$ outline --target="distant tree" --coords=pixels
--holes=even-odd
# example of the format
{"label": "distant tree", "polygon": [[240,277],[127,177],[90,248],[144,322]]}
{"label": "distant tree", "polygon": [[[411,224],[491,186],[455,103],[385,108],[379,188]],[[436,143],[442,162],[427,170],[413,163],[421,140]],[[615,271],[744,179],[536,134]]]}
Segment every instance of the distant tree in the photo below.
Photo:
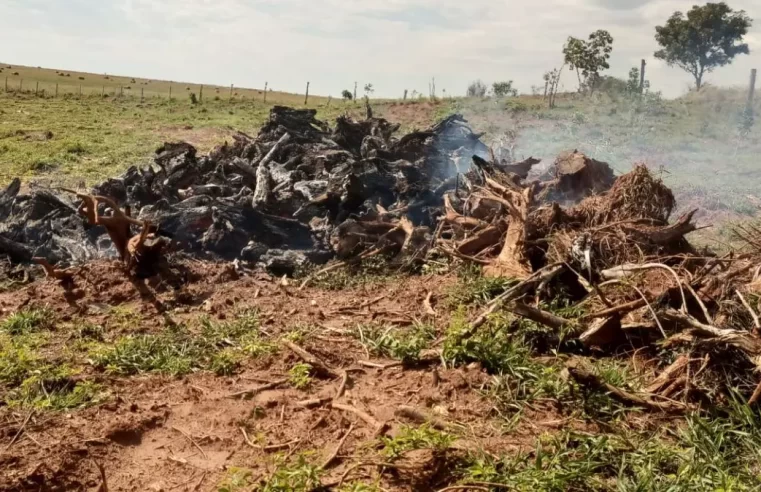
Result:
{"label": "distant tree", "polygon": [[342,93],[342,98],[347,101],[351,101],[353,98],[352,92],[348,90],[343,90]]}
{"label": "distant tree", "polygon": [[696,90],[700,90],[703,84],[703,76],[715,69],[731,63],[734,57],[739,54],[749,54],[748,45],[741,42],[751,26],[752,21],[742,10],[734,11],[724,2],[708,3],[704,6],[695,6],[685,15],[677,11],[670,17],[664,26],[657,26],[655,39],[663,48],[655,53],[655,57],[667,62],[669,66],[678,66],[692,75],[695,80]]}
{"label": "distant tree", "polygon": [[598,30],[589,35],[587,42],[570,36],[563,48],[564,60],[569,67],[577,73],[580,92],[588,90],[593,92],[602,71],[610,68],[608,61],[612,52],[614,40],[607,30]]}
{"label": "distant tree", "polygon": [[494,82],[492,86],[492,90],[495,96],[500,97],[512,96],[514,97],[518,95],[518,91],[513,88],[513,82],[511,79],[510,81]]}
{"label": "distant tree", "polygon": [[469,97],[485,97],[488,89],[485,83],[481,80],[477,80],[470,83],[467,89],[466,95]]}
{"label": "distant tree", "polygon": [[374,88],[372,83],[369,83],[364,86],[364,90],[366,97],[369,97],[373,92],[374,94]]}

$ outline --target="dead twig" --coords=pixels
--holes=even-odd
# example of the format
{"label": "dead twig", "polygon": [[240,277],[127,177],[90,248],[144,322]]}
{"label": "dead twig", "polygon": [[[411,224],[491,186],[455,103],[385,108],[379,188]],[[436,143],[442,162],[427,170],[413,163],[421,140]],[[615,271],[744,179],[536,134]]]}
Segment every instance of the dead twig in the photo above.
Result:
{"label": "dead twig", "polygon": [[344,370],[342,374],[342,379],[334,397],[334,399],[338,399],[342,397],[345,391],[348,381],[349,377],[348,372]]}
{"label": "dead twig", "polygon": [[290,380],[288,378],[284,378],[263,385],[258,387],[237,392],[226,395],[227,398],[233,398],[241,396],[253,396],[263,391],[271,389],[286,383]]}
{"label": "dead twig", "polygon": [[337,445],[334,450],[323,463],[321,466],[322,469],[325,469],[335,460],[343,445],[353,430],[354,428],[354,423],[351,423],[349,428]]}
{"label": "dead twig", "polygon": [[428,415],[412,406],[402,405],[395,410],[395,416],[406,418],[420,424],[428,423],[435,429],[444,431],[453,430],[455,426],[436,417]]}
{"label": "dead twig", "polygon": [[94,460],[95,465],[98,469],[101,479],[101,483],[97,490],[99,492],[108,492],[107,480],[104,466],[99,462]]}
{"label": "dead twig", "polygon": [[331,408],[332,408],[352,413],[364,421],[373,428],[375,434],[380,435],[385,429],[388,424],[383,424],[367,413],[353,406],[341,404],[332,401]]}
{"label": "dead twig", "polygon": [[179,428],[175,426],[172,426],[172,428],[180,433],[185,437],[200,451],[204,458],[208,460],[208,456],[205,452],[200,446],[192,437],[191,435]]}
{"label": "dead twig", "polygon": [[553,278],[565,269],[564,264],[560,263],[556,263],[547,266],[536,272],[533,275],[519,283],[491,301],[488,305],[487,309],[480,314],[471,324],[464,336],[468,337],[487,321],[488,317],[501,308],[504,304],[522,296],[536,286],[546,282]]}
{"label": "dead twig", "polygon": [[342,374],[328,366],[318,358],[289,340],[283,340],[282,343],[305,362],[311,365],[315,370],[319,374],[336,378],[340,378]]}
{"label": "dead twig", "polygon": [[5,447],[0,455],[5,454],[13,445],[24,430],[27,424],[32,417],[36,410],[32,409],[24,420],[21,426],[16,433],[9,444]]}
{"label": "dead twig", "polygon": [[650,410],[679,414],[686,412],[689,408],[686,404],[675,401],[657,401],[652,399],[658,395],[639,393],[632,393],[604,382],[596,375],[591,370],[584,361],[578,358],[573,358],[567,362],[566,367],[571,377],[583,387],[606,392],[613,399],[627,406],[641,407]]}
{"label": "dead twig", "polygon": [[[755,312],[742,294],[739,289],[736,289],[736,293],[740,300],[743,305],[750,314],[753,320],[756,330],[761,330],[761,323],[758,316]],[[709,321],[710,323],[710,318]]]}

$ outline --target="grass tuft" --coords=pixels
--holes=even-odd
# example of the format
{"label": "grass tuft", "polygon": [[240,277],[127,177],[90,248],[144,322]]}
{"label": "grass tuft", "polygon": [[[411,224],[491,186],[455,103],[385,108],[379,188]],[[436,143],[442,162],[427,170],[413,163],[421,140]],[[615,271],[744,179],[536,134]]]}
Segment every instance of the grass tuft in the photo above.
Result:
{"label": "grass tuft", "polygon": [[17,312],[13,314],[0,323],[0,330],[14,336],[52,329],[54,322],[54,317],[52,312],[45,308],[40,309],[30,309]]}

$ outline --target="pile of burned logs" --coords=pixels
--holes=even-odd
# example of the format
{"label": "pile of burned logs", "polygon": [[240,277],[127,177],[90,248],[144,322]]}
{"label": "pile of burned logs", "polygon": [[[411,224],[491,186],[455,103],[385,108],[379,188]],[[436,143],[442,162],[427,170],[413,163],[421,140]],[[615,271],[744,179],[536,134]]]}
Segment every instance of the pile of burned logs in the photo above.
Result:
{"label": "pile of burned logs", "polygon": [[[35,187],[25,194],[16,179],[0,195],[0,252],[14,265],[37,262],[48,275],[67,283],[76,273],[76,266],[97,257],[120,259],[127,274],[146,278],[166,271],[166,252],[178,249],[195,257],[231,261],[237,266],[263,267],[278,275],[293,274],[304,266],[334,262],[321,272],[357,263],[372,256],[383,256],[394,269],[415,268],[433,256],[482,265],[485,276],[512,277],[517,283],[494,300],[471,322],[470,332],[488,328],[491,314],[505,310],[554,330],[559,345],[571,340],[581,353],[612,354],[635,349],[659,361],[658,376],[639,391],[610,387],[578,359],[569,363],[568,374],[584,386],[600,388],[627,404],[680,413],[735,388],[755,402],[761,395],[755,370],[761,369],[761,266],[761,230],[750,226],[737,230],[738,238],[748,248],[721,257],[693,248],[684,236],[695,230],[694,209],[669,222],[676,205],[672,192],[642,164],[617,178],[609,166],[575,151],[562,154],[552,165],[539,168],[536,158],[514,163],[497,157],[505,153],[487,147],[459,114],[450,116],[429,129],[396,137],[399,126],[373,116],[361,121],[339,116],[333,128],[316,119],[315,110],[274,107],[266,124],[255,137],[240,133],[202,158],[189,143],[167,143],[157,150],[153,165],[133,168],[86,191]],[[561,317],[547,307],[560,301],[578,315]]]}
{"label": "pile of burned logs", "polygon": [[87,191],[36,187],[27,194],[20,194],[20,180],[14,180],[0,196],[0,251],[14,263],[27,262],[38,256],[61,268],[100,257],[120,258],[128,263],[132,262],[126,243],[144,229],[148,235],[141,247],[162,238],[196,257],[239,261],[250,265],[261,264],[277,274],[291,274],[305,263],[322,264],[335,257],[346,258],[359,255],[371,244],[388,243],[383,251],[413,251],[425,236],[422,227],[431,229],[437,222],[444,194],[456,186],[456,173],[467,171],[472,154],[485,155],[488,149],[457,114],[424,131],[416,131],[395,139],[398,127],[379,117],[359,121],[340,116],[333,129],[315,118],[316,111],[273,107],[269,120],[255,138],[241,132],[206,156],[198,156],[195,147],[186,143],[167,143],[157,150],[153,165],[129,168],[122,176],[108,180]]}

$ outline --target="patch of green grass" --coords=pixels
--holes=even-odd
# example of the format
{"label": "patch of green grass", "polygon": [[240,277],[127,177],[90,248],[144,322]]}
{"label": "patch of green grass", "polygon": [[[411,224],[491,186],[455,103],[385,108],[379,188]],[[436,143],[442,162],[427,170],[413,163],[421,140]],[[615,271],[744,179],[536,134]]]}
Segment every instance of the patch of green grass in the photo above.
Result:
{"label": "patch of green grass", "polygon": [[12,336],[0,332],[0,401],[11,407],[25,407],[29,406],[42,409],[60,410],[83,407],[97,403],[107,397],[100,386],[88,381],[80,381],[75,378],[78,372],[59,360],[46,360],[40,352],[40,348],[44,343],[45,335],[34,333]]}
{"label": "patch of green grass", "polygon": [[483,305],[495,298],[517,283],[515,279],[503,277],[492,278],[483,276],[479,265],[468,265],[461,268],[458,275],[459,281],[449,289],[445,303],[451,307],[477,305]]}
{"label": "patch of green grass", "polygon": [[[311,278],[310,283],[313,287],[331,291],[339,291],[363,286],[376,285],[391,281],[398,276],[398,271],[390,269],[387,259],[381,256],[376,256],[367,259],[356,265],[351,265],[330,271]],[[295,278],[306,278],[323,267],[309,267],[298,273]]]}
{"label": "patch of green grass", "polygon": [[285,463],[283,459],[277,465],[276,470],[272,476],[260,490],[263,492],[304,492],[312,490],[321,485],[320,478],[323,471],[319,466],[312,464],[308,460],[310,453],[302,453],[297,456],[295,463]]}
{"label": "patch of green grass", "polygon": [[243,354],[230,348],[226,348],[217,352],[212,355],[209,366],[210,370],[220,376],[228,376],[234,374],[240,366],[243,358]]}
{"label": "patch of green grass", "polygon": [[534,360],[531,348],[524,337],[520,322],[513,327],[514,322],[499,315],[492,318],[476,331],[468,336],[469,326],[465,309],[461,308],[453,314],[443,346],[443,357],[450,364],[456,366],[476,362],[494,376],[494,380],[489,391],[490,395],[502,408],[519,411],[526,402],[545,397],[559,397],[563,395],[566,386],[560,377],[561,369],[559,364],[540,363]]}
{"label": "patch of green grass", "polygon": [[12,337],[4,333],[0,332],[0,384],[10,387],[18,386],[43,364],[41,357],[37,350],[40,341],[30,335]]}
{"label": "patch of green grass", "polygon": [[419,361],[421,351],[426,348],[435,338],[435,329],[429,324],[415,323],[412,327],[406,329],[369,325],[359,326],[356,331],[362,344],[372,353],[379,356],[392,358],[399,360],[405,364],[413,364]]}
{"label": "patch of green grass", "polygon": [[24,407],[29,406],[40,409],[62,410],[80,408],[96,404],[104,400],[107,395],[101,386],[90,381],[78,381],[74,379],[78,372],[66,365],[47,365],[36,370],[17,387],[10,391],[7,401],[10,407],[19,406]]}
{"label": "patch of green grass", "polygon": [[382,436],[381,441],[382,445],[381,454],[388,459],[393,460],[399,457],[403,454],[408,451],[419,449],[431,449],[435,451],[443,451],[450,447],[456,438],[452,434],[435,429],[429,424],[424,424],[418,427],[402,426],[396,436],[392,437]]}
{"label": "patch of green grass", "polygon": [[166,329],[158,334],[139,335],[122,337],[113,344],[102,344],[91,349],[91,359],[95,366],[116,374],[129,375],[141,372],[157,372],[178,376],[197,370],[210,370],[220,375],[229,375],[236,371],[246,356],[257,357],[273,353],[276,346],[260,338],[258,314],[254,311],[244,311],[237,314],[233,320],[226,322],[215,322],[206,317],[199,321],[200,333],[193,333],[183,326]]}
{"label": "patch of green grass", "polygon": [[506,484],[511,490],[526,491],[642,491],[661,490],[673,492],[685,492],[698,490],[746,491],[757,490],[761,474],[761,416],[744,402],[737,400],[726,415],[689,415],[679,428],[660,428],[653,432],[633,432],[622,426],[612,433],[594,435],[567,430],[556,435],[546,435],[539,438],[534,449],[498,459],[489,456],[472,455],[460,471],[462,482],[485,481]]}
{"label": "patch of green grass", "polygon": [[45,308],[40,309],[29,309],[20,311],[13,314],[0,323],[0,330],[11,335],[19,335],[46,330],[53,329],[54,317],[52,312]]}
{"label": "patch of green grass", "polygon": [[289,382],[295,389],[306,389],[311,385],[312,381],[310,374],[313,368],[310,364],[302,363],[298,363],[289,370]]}
{"label": "patch of green grass", "polygon": [[116,305],[118,306],[113,306],[108,309],[108,319],[107,324],[109,328],[130,331],[135,331],[139,328],[141,317],[135,307],[127,305]]}
{"label": "patch of green grass", "polygon": [[184,334],[165,332],[158,335],[141,335],[124,337],[118,340],[112,345],[97,348],[91,352],[91,358],[95,366],[111,373],[122,375],[130,375],[142,372],[159,372],[176,376],[185,374],[202,367],[202,362],[203,353],[190,337]]}
{"label": "patch of green grass", "polygon": [[236,467],[229,467],[226,471],[225,476],[218,486],[217,489],[218,492],[240,492],[249,489],[251,485],[250,481],[252,477],[252,472],[248,469]]}
{"label": "patch of green grass", "polygon": [[383,492],[384,489],[381,488],[379,484],[369,484],[362,482],[353,482],[351,483],[345,484],[338,489],[336,489],[340,492]]}

